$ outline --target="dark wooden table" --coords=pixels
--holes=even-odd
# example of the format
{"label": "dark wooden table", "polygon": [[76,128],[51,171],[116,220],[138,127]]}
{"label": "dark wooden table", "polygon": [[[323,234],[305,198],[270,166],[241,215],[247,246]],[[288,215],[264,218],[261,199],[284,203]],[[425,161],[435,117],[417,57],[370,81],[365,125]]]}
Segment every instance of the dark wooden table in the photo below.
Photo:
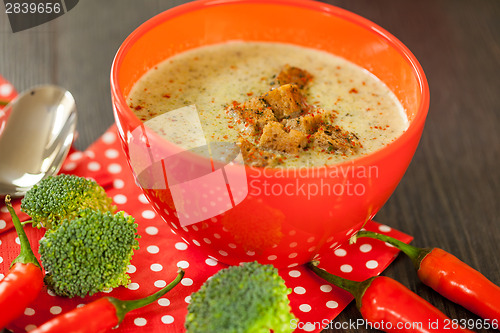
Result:
{"label": "dark wooden table", "polygon": [[[500,285],[500,141],[499,136],[500,116],[500,0],[398,0],[327,1],[361,15],[387,29],[407,45],[421,63],[428,78],[431,91],[430,111],[421,142],[407,173],[392,197],[375,219],[415,236],[414,244],[418,246],[438,246],[451,252],[480,271],[495,283]],[[13,34],[2,5],[0,15],[0,74],[12,82],[19,91],[37,84],[50,83],[61,85],[73,93],[77,102],[79,114],[77,148],[84,149],[96,139],[114,122],[110,100],[109,77],[110,67],[116,50],[129,33],[144,21],[158,13],[185,1],[147,0],[82,0],[73,10],[53,21],[31,29]],[[478,318],[464,309],[448,301],[418,281],[410,262],[401,256],[383,273],[398,280],[453,318]],[[352,303],[335,321],[347,322],[361,318]],[[340,332],[352,332],[341,328]],[[338,331],[328,328],[326,332]]]}

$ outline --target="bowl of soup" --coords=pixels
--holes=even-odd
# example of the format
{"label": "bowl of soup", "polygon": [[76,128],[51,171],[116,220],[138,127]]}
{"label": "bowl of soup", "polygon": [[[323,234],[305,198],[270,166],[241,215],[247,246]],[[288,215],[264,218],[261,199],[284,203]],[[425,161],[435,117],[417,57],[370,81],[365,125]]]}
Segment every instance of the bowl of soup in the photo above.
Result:
{"label": "bowl of soup", "polygon": [[111,90],[115,118],[123,148],[136,181],[158,214],[187,243],[202,250],[210,257],[230,265],[254,260],[279,267],[294,267],[319,256],[331,253],[372,219],[392,194],[410,163],[421,136],[429,106],[429,88],[422,68],[410,51],[390,33],[366,19],[340,8],[313,1],[276,0],[266,1],[211,1],[201,0],[175,7],[152,18],[133,31],[120,47],[112,65]]}

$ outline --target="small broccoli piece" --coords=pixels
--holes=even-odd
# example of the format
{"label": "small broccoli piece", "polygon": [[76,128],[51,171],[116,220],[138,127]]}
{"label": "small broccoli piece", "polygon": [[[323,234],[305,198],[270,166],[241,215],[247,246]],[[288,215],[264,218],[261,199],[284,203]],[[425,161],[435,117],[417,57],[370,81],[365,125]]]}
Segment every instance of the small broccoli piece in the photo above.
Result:
{"label": "small broccoli piece", "polygon": [[287,295],[292,291],[286,287],[283,279],[279,275],[277,269],[271,265],[263,265],[256,262],[252,262],[223,269],[205,282],[198,291],[192,294],[185,323],[185,327],[189,333],[223,332],[240,333],[269,333],[271,329],[276,333],[293,332],[291,321],[295,318],[291,311]]}
{"label": "small broccoli piece", "polygon": [[103,188],[93,180],[73,175],[61,174],[60,175],[47,177],[28,191],[21,202],[21,210],[29,215],[32,219],[32,224],[38,228],[43,227],[50,229],[57,226],[63,219],[72,219],[78,216],[79,209],[90,208],[95,210],[115,212],[116,208],[112,203],[112,199],[108,196]]}
{"label": "small broccoli piece", "polygon": [[134,250],[139,248],[138,244],[137,225],[132,216],[125,216],[123,212],[119,212],[114,215],[109,212],[102,212],[85,209],[80,212],[80,216],[69,222],[65,220],[57,228],[48,230],[40,241],[39,252],[41,256],[42,265],[46,271],[45,283],[58,295],[72,297],[90,295],[111,288],[128,285],[130,278],[126,272],[131,260]]}

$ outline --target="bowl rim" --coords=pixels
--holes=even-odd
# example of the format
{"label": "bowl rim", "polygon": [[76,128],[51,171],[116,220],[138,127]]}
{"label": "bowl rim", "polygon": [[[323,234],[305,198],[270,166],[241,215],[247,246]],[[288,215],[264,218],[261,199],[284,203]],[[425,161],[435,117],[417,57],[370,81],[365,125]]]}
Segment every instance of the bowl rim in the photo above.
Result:
{"label": "bowl rim", "polygon": [[[405,146],[412,137],[421,135],[430,105],[430,95],[428,82],[422,67],[414,55],[399,39],[377,24],[359,15],[339,7],[311,0],[197,0],[171,8],[156,15],[146,21],[136,28],[123,42],[116,53],[112,63],[110,76],[111,94],[114,100],[113,104],[118,103],[122,110],[126,110],[128,120],[132,119],[140,125],[141,121],[128,106],[125,98],[121,93],[121,87],[119,83],[119,68],[125,57],[129,48],[146,33],[162,22],[190,12],[201,10],[206,8],[225,5],[244,4],[258,4],[292,6],[325,13],[335,16],[355,24],[379,36],[389,45],[399,53],[412,69],[416,77],[421,98],[413,119],[404,133],[391,142],[373,152],[341,162],[328,165],[302,167],[308,170],[339,168],[351,165],[372,165]],[[265,169],[267,174],[274,172],[272,171],[282,172],[284,168],[260,167],[251,167],[246,165],[245,167],[255,169]]]}

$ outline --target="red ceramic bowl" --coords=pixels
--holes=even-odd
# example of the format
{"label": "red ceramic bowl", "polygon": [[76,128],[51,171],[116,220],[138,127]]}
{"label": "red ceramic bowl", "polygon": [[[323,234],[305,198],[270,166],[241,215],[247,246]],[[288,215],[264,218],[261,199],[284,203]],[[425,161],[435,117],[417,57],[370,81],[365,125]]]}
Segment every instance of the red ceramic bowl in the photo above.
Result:
{"label": "red ceramic bowl", "polygon": [[[330,253],[374,216],[391,195],[408,167],[420,139],[429,105],[429,93],[427,81],[420,65],[407,48],[393,36],[377,25],[351,12],[314,1],[282,0],[213,1],[203,0],[189,3],[164,12],[145,22],[128,37],[118,51],[112,67],[111,78],[112,99],[115,117],[123,147],[137,181],[156,210],[173,230],[188,243],[201,248],[209,256],[228,264],[257,260],[280,267],[292,267],[306,262],[318,255]],[[182,190],[190,193],[195,205],[188,200],[179,200],[179,189],[165,178],[165,167],[171,165],[168,158],[182,152],[181,148],[165,140],[146,128],[127,105],[126,98],[135,82],[151,68],[168,57],[192,48],[230,40],[271,41],[295,44],[327,51],[342,57],[368,70],[384,82],[394,93],[405,108],[410,124],[406,132],[384,148],[352,161],[326,167],[313,167],[296,172],[273,169],[250,168],[237,164],[216,167]],[[189,183],[193,170],[202,172],[207,160],[197,155],[184,155],[182,169],[186,171],[185,183]],[[196,220],[182,220],[189,214],[201,216]]]}

